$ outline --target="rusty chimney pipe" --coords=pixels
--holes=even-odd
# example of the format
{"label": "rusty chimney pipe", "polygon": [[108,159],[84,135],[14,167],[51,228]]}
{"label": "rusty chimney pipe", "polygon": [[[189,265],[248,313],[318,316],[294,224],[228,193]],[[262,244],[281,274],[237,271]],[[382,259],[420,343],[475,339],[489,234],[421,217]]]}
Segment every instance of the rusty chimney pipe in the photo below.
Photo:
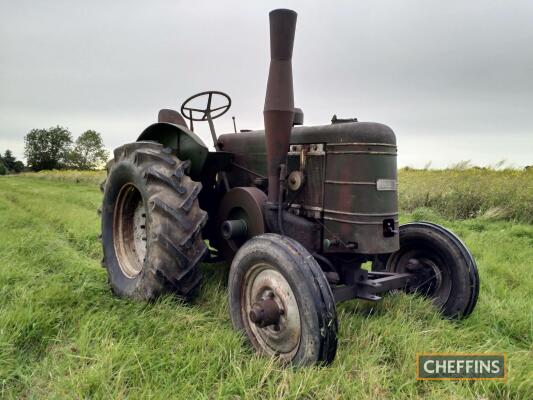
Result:
{"label": "rusty chimney pipe", "polygon": [[268,172],[268,203],[278,203],[280,164],[286,164],[286,160],[294,115],[294,101],[292,71],[292,56],[297,16],[296,12],[286,9],[277,9],[269,12],[270,22],[270,35],[271,57],[264,109],[264,118]]}

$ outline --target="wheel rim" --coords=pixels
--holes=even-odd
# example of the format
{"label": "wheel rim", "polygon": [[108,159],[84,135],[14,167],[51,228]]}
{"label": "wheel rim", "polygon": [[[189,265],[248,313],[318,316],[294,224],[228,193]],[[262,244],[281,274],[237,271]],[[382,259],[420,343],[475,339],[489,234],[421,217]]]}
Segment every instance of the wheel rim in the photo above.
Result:
{"label": "wheel rim", "polygon": [[[290,361],[298,350],[301,336],[301,325],[299,308],[294,294],[289,284],[282,274],[267,263],[261,263],[253,266],[246,274],[244,278],[241,302],[241,314],[246,330],[254,345],[262,352],[271,356],[278,356],[283,360]],[[279,319],[277,323],[262,327],[251,320],[251,311],[257,303],[270,300],[274,301],[279,311]]]}
{"label": "wheel rim", "polygon": [[440,254],[434,249],[421,244],[417,244],[410,249],[408,248],[392,260],[392,271],[402,273],[414,273],[418,278],[406,288],[407,292],[420,294],[431,299],[437,307],[444,307],[450,296],[452,287],[450,266]]}
{"label": "wheel rim", "polygon": [[146,254],[146,241],[147,237],[146,233],[146,215],[145,206],[140,192],[133,184],[126,184],[121,189],[117,198],[114,215],[113,228],[113,239],[115,251],[121,271],[129,278],[134,278],[141,272]]}

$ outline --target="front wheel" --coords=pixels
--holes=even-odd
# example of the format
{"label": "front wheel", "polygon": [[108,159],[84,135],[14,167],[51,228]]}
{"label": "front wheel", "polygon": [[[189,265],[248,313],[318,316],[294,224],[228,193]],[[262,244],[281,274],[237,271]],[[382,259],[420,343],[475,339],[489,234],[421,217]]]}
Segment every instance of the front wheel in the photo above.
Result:
{"label": "front wheel", "polygon": [[229,298],[231,317],[235,329],[245,333],[256,350],[265,355],[277,357],[285,364],[304,365],[327,364],[333,361],[337,345],[337,321],[335,303],[330,287],[319,265],[306,249],[293,239],[275,234],[262,234],[251,239],[239,249],[231,265],[229,280]]}
{"label": "front wheel", "polygon": [[385,266],[388,271],[402,273],[413,273],[417,277],[406,288],[407,292],[420,294],[431,299],[434,304],[445,317],[458,319],[466,317],[472,313],[477,301],[479,290],[479,278],[475,261],[468,249],[458,237],[448,230],[436,224],[425,222],[414,222],[400,226],[400,249],[389,256]]}

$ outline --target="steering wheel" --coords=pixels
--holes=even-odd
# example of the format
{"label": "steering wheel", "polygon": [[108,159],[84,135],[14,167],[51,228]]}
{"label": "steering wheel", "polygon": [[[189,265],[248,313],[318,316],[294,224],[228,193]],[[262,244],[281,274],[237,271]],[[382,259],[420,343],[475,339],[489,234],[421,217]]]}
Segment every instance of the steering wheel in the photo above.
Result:
{"label": "steering wheel", "polygon": [[[207,121],[220,117],[228,111],[231,105],[231,99],[227,94],[219,91],[205,91],[192,96],[185,100],[181,106],[181,114],[187,119],[191,121]],[[205,108],[201,109],[187,106],[191,101],[201,97],[207,97],[207,104]],[[212,99],[214,95],[222,97],[225,104],[215,108],[211,108]],[[200,114],[202,115],[196,117],[194,113]]]}

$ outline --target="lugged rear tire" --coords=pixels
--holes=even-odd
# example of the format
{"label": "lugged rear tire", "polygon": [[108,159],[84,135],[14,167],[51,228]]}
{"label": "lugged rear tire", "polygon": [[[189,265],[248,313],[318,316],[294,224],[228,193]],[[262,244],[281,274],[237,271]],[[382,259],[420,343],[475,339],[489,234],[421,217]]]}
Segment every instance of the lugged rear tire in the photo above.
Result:
{"label": "lugged rear tire", "polygon": [[179,160],[170,150],[155,142],[136,142],[121,146],[114,151],[114,162],[108,164],[108,177],[101,187],[104,193],[101,214],[103,257],[102,265],[108,270],[108,279],[113,292],[122,297],[145,300],[152,300],[165,292],[174,292],[185,300],[190,300],[201,283],[201,273],[198,266],[207,253],[207,247],[200,233],[207,220],[207,213],[199,208],[197,197],[201,190],[201,183],[192,181],[187,175],[189,162]]}

